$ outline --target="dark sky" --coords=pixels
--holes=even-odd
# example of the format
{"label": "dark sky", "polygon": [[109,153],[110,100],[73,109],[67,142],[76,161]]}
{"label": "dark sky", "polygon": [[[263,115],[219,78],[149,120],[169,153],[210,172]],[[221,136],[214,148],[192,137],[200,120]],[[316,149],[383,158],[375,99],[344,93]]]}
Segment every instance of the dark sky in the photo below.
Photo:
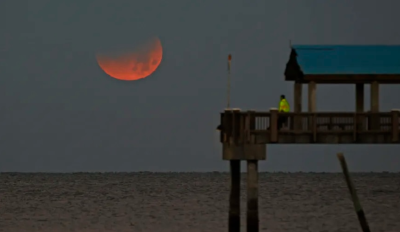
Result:
{"label": "dark sky", "polygon": [[[229,164],[221,159],[221,147],[216,140],[215,128],[219,121],[219,113],[226,105],[226,55],[232,53],[232,106],[244,109],[266,110],[277,105],[280,94],[285,94],[292,103],[292,83],[284,81],[283,72],[289,53],[289,40],[296,44],[397,44],[400,38],[399,20],[400,1],[352,0],[301,0],[252,1],[236,0],[169,0],[126,1],[82,0],[55,1],[51,0],[21,1],[2,0],[0,4],[0,109],[0,171],[45,171],[59,172],[82,171],[226,171]],[[260,163],[260,171],[340,171],[335,153],[342,151],[346,154],[352,171],[400,171],[399,146],[317,145],[269,145],[268,150],[268,161]],[[96,52],[109,49],[132,49],[140,42],[157,35],[161,39],[164,49],[163,61],[156,72],[144,80],[133,82],[119,81],[109,77],[99,69],[95,59]],[[352,111],[355,105],[354,86],[322,86],[317,87],[317,110]],[[400,108],[400,86],[381,86],[381,111]],[[366,91],[366,109],[369,109],[369,87]],[[308,109],[305,96],[303,108]]]}

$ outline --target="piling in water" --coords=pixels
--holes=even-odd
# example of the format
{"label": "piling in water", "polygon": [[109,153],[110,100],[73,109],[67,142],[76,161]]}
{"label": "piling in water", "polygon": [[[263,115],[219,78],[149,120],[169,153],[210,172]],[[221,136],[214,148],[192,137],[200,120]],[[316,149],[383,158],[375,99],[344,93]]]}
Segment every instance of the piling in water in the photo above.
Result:
{"label": "piling in water", "polygon": [[256,160],[248,160],[247,163],[247,232],[257,232],[259,231],[259,227],[258,204],[258,161]]}
{"label": "piling in water", "polygon": [[355,189],[350,176],[345,158],[343,154],[338,152],[337,156],[340,162],[341,167],[344,174],[345,180],[349,189],[356,213],[361,226],[363,232],[370,232],[369,226],[363,210],[359,200]]}
{"label": "piling in water", "polygon": [[230,191],[229,206],[228,231],[231,232],[240,232],[240,180],[241,176],[240,171],[240,160],[231,160],[230,163]]}

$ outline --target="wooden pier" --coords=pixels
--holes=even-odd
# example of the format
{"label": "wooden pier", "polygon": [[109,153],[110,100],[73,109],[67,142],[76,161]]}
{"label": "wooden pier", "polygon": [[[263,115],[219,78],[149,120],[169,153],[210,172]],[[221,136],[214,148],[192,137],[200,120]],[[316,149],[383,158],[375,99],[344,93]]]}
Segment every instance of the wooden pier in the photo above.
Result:
{"label": "wooden pier", "polygon": [[[221,121],[222,131],[220,140],[224,147],[234,145],[242,147],[250,145],[263,145],[271,143],[292,144],[335,144],[344,143],[349,144],[353,143],[362,144],[399,144],[399,124],[400,126],[399,110],[393,110],[390,112],[367,113],[345,112],[294,113],[279,113],[277,109],[272,109],[266,112],[256,111],[242,111],[238,109],[225,110],[221,115]],[[282,128],[278,130],[278,118],[283,116],[286,117],[288,123]]]}
{"label": "wooden pier", "polygon": [[[389,112],[379,112],[379,84],[400,84],[400,62],[396,65],[391,64],[387,69],[382,69],[382,59],[389,59],[392,52],[387,52],[391,49],[400,54],[400,46],[343,46],[294,46],[291,51],[290,58],[286,66],[285,74],[286,80],[294,82],[294,98],[291,103],[294,112],[282,113],[275,108],[263,111],[232,109],[226,109],[221,114],[219,129],[220,133],[220,141],[223,145],[222,158],[230,162],[231,184],[229,211],[229,232],[240,232],[240,161],[247,161],[247,232],[259,232],[258,199],[258,160],[266,160],[266,144],[400,144],[400,110],[394,109]],[[316,90],[317,84],[353,84],[355,88],[355,112],[318,112],[316,108]],[[302,85],[308,85],[308,112],[302,112]],[[370,110],[366,112],[364,108],[364,88],[366,84],[370,85]],[[363,63],[370,54],[373,63],[369,62],[359,74],[351,70],[360,67],[357,55]],[[282,128],[278,128],[278,120],[281,116],[287,119],[285,124]],[[323,59],[328,60],[331,65],[325,66],[319,61]],[[374,67],[373,62],[377,62],[377,67]],[[338,62],[348,62],[345,64],[338,64]],[[315,59],[309,59],[314,55]]]}

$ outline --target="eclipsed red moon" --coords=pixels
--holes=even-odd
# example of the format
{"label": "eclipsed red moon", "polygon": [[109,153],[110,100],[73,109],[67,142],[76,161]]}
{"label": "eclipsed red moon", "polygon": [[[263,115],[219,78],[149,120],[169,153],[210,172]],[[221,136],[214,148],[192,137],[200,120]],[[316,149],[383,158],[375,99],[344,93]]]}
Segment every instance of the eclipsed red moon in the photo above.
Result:
{"label": "eclipsed red moon", "polygon": [[114,78],[121,80],[131,81],[140,79],[145,78],[152,74],[156,70],[160,64],[162,59],[163,51],[160,39],[156,38],[149,41],[146,44],[135,51],[126,52],[117,56],[106,55],[102,54],[97,55],[96,57],[98,64],[105,73]]}

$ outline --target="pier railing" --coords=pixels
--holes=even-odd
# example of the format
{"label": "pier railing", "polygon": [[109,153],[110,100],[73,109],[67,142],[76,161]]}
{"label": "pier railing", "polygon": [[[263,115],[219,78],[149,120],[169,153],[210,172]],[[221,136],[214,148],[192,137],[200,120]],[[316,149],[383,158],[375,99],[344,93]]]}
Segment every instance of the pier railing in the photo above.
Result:
{"label": "pier railing", "polygon": [[[319,136],[335,135],[339,136],[344,135],[351,135],[353,142],[357,142],[358,138],[364,136],[377,136],[381,135],[385,137],[385,143],[390,142],[396,143],[399,142],[399,129],[400,123],[399,110],[393,110],[390,112],[380,112],[376,113],[370,112],[361,113],[349,112],[323,112],[309,113],[305,112],[299,113],[281,113],[274,109],[266,112],[252,111],[243,111],[237,109],[225,110],[221,115],[221,143],[254,143],[255,136],[261,135],[267,138],[265,143],[279,143],[280,135],[303,136],[310,136],[310,142],[316,142]],[[279,129],[278,121],[280,118],[284,118],[285,124]]]}

